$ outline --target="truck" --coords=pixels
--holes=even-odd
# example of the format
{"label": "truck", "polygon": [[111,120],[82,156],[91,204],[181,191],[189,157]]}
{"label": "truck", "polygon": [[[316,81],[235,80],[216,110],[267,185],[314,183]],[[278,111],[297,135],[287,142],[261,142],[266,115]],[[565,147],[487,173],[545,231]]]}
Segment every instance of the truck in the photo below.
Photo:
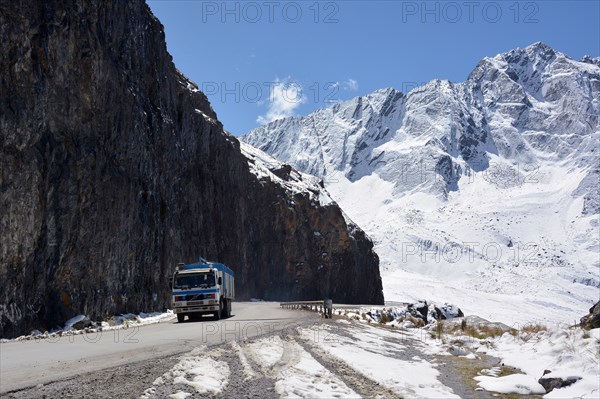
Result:
{"label": "truck", "polygon": [[212,314],[216,320],[231,317],[231,304],[235,297],[235,291],[234,272],[228,267],[223,264],[215,262],[210,262],[201,258],[197,263],[187,264],[181,263],[177,266],[172,279],[172,301],[173,309],[179,323],[184,322],[186,314],[190,319],[198,319],[207,314]]}

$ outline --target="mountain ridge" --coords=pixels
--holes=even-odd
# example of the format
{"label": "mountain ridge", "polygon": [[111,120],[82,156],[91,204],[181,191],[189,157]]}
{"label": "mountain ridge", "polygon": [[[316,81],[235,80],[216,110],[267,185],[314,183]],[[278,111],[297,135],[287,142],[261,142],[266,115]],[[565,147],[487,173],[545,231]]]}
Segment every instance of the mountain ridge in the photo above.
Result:
{"label": "mountain ridge", "polygon": [[[465,82],[453,83],[446,80],[434,80],[405,93],[392,88],[383,89],[320,109],[306,116],[276,121],[248,132],[242,140],[303,171],[323,178],[327,189],[344,210],[374,239],[382,262],[386,298],[396,300],[419,298],[418,293],[400,280],[429,278],[432,295],[444,300],[439,286],[448,274],[448,283],[466,299],[468,290],[474,289],[477,294],[514,294],[516,287],[534,286],[544,293],[559,292],[555,305],[564,310],[570,306],[583,311],[597,294],[587,288],[600,286],[598,223],[600,208],[598,152],[600,135],[600,69],[591,57],[576,61],[540,41],[527,47],[484,58],[477,64]],[[454,248],[464,256],[473,253],[476,259],[465,262],[432,261],[415,255],[405,259],[413,244],[421,254],[439,253],[444,248]],[[499,247],[504,256],[496,261],[482,250],[486,245]],[[511,254],[517,243],[530,251]],[[542,275],[544,269],[561,277],[553,280]],[[581,280],[591,281],[591,285],[572,285]],[[469,242],[479,243],[479,249],[469,248]],[[538,266],[529,264],[534,257]],[[567,314],[557,312],[557,319]],[[545,313],[550,306],[539,309]]]}

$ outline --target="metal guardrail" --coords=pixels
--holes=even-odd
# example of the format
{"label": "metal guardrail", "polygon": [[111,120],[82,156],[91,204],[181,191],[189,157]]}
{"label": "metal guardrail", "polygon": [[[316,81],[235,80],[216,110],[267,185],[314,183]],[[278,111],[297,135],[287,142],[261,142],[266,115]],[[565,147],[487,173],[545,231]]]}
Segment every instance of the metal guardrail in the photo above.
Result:
{"label": "metal guardrail", "polygon": [[399,306],[404,307],[408,305],[408,302],[400,302],[386,301],[385,305],[337,304],[333,304],[332,300],[318,300],[316,301],[303,301],[281,302],[280,306],[285,309],[302,310],[306,310],[318,312],[327,318],[331,318],[334,309],[351,309],[389,307]]}
{"label": "metal guardrail", "polygon": [[302,310],[306,310],[315,311],[320,313],[326,318],[332,318],[332,313],[333,305],[332,300],[328,299],[318,301],[304,301],[282,302],[280,303],[280,307],[286,309]]}

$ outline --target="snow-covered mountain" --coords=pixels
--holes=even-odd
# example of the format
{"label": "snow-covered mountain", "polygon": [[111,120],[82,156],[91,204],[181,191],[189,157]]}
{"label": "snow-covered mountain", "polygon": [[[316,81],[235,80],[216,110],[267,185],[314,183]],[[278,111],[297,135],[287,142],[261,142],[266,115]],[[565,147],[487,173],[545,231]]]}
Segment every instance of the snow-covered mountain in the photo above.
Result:
{"label": "snow-covered mountain", "polygon": [[411,300],[415,299],[452,300],[464,309],[510,321],[538,318],[566,321],[585,310],[600,296],[599,175],[600,58],[585,57],[578,62],[540,42],[480,61],[464,83],[434,80],[405,94],[389,87],[306,115],[278,120],[249,132],[242,140],[303,171],[322,178],[329,192],[349,216],[372,236],[381,259],[386,300]]}

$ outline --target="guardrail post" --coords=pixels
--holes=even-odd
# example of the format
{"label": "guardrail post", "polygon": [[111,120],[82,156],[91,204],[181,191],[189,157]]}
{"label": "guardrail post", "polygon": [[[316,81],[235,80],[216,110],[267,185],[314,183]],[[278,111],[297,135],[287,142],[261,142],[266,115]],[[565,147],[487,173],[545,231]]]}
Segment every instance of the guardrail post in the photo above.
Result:
{"label": "guardrail post", "polygon": [[331,299],[325,299],[323,303],[323,313],[325,318],[327,318],[331,319],[332,317],[332,310],[333,304]]}

